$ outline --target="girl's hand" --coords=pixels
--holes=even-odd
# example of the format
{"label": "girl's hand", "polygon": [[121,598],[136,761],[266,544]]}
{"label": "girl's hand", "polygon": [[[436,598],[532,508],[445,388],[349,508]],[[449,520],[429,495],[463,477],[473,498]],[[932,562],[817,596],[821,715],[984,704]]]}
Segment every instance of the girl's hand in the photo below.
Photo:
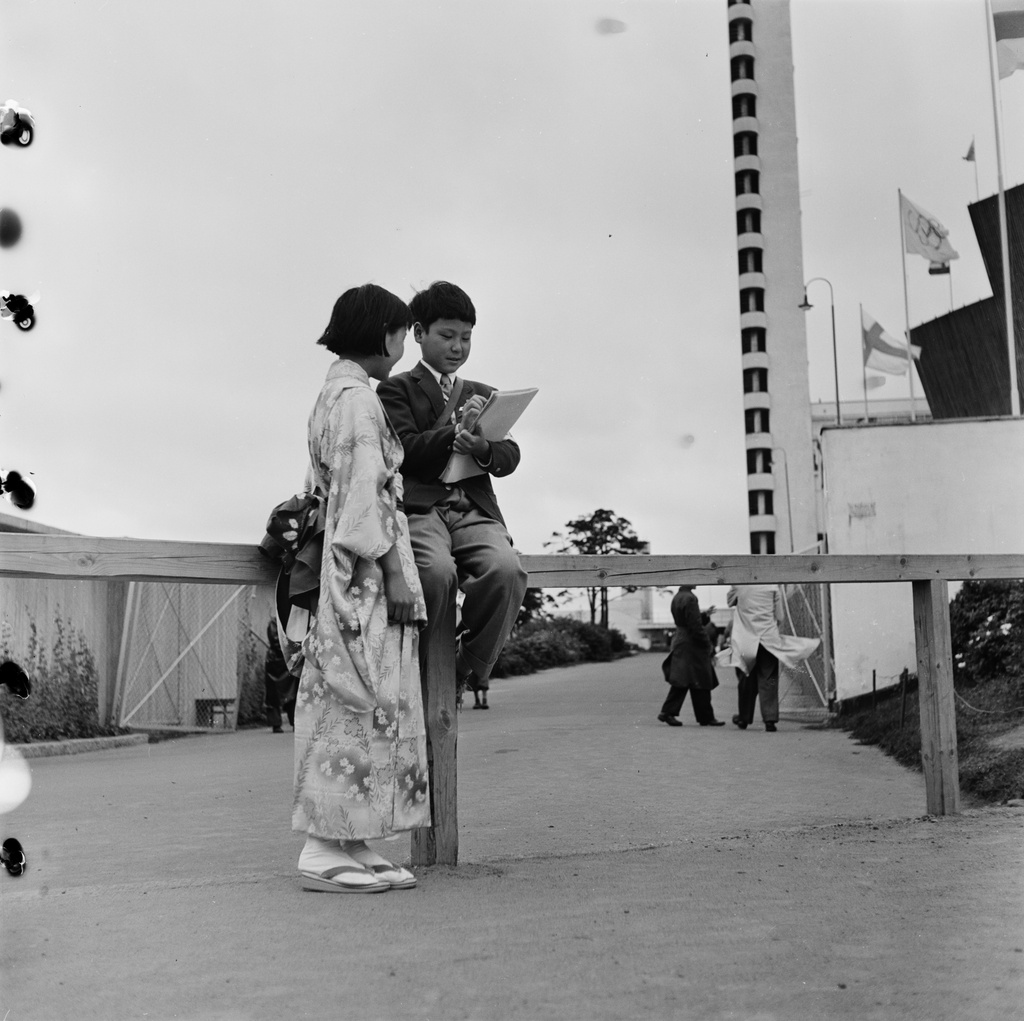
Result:
{"label": "girl's hand", "polygon": [[386,572],[384,578],[385,592],[387,600],[389,623],[398,624],[411,624],[415,622],[416,606],[416,598],[400,570],[396,572]]}
{"label": "girl's hand", "polygon": [[388,611],[388,622],[398,624],[412,624],[416,618],[416,599],[405,578],[397,545],[393,545],[380,559]]}

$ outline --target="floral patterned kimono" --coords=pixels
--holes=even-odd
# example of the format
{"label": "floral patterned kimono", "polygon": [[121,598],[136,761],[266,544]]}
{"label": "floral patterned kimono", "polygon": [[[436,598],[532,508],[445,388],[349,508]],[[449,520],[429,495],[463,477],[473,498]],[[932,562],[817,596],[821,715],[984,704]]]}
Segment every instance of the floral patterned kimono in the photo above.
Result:
{"label": "floral patterned kimono", "polygon": [[405,515],[401,510],[403,449],[363,369],[355,363],[341,358],[333,363],[310,417],[308,431],[313,481],[328,498],[318,609],[303,646],[305,661],[295,707],[295,786],[292,829],[326,839],[371,839],[430,824],[425,730],[420,682],[417,627],[387,623],[387,603],[379,558],[397,542],[406,581],[419,598],[419,619],[426,618]]}

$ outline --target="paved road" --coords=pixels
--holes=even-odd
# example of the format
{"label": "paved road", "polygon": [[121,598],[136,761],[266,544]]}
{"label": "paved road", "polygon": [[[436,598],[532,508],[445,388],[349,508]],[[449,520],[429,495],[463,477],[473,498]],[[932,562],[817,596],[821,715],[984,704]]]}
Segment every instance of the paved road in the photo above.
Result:
{"label": "paved road", "polygon": [[[495,682],[490,712],[464,711],[459,718],[461,865],[421,869],[419,888],[364,898],[302,893],[294,875],[301,838],[290,832],[291,736],[252,731],[32,761],[33,790],[25,805],[0,820],[0,832],[20,837],[30,856],[30,872],[16,879],[0,873],[0,1021],[352,1019],[626,1018],[773,1019],[1009,1018],[1024,999],[1024,811],[1009,809],[972,810],[957,819],[925,820],[923,778],[839,733],[783,722],[778,732],[696,727],[668,728],[654,719],[665,692],[655,655]],[[723,686],[714,695],[719,716],[731,717],[736,693]],[[388,845],[391,856],[408,858],[408,842]]]}

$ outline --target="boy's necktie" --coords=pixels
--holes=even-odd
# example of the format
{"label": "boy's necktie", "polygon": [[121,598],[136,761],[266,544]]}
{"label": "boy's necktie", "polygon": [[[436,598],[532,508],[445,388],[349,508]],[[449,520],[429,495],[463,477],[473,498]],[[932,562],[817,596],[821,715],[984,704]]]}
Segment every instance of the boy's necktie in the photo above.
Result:
{"label": "boy's necktie", "polygon": [[446,374],[442,374],[440,378],[440,385],[446,401],[450,398],[452,391],[452,380],[450,375]]}

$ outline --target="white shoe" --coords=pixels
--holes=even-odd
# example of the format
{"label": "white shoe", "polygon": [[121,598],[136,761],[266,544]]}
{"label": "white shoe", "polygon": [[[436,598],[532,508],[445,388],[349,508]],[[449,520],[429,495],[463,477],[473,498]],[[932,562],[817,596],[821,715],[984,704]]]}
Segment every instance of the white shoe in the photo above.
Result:
{"label": "white shoe", "polygon": [[386,883],[393,889],[407,889],[415,887],[417,882],[415,875],[407,869],[395,865],[371,849],[362,841],[349,841],[341,845],[345,853],[358,863],[369,870],[374,877]]}
{"label": "white shoe", "polygon": [[322,892],[341,893],[377,893],[389,889],[391,885],[345,853],[337,841],[326,841],[310,835],[299,857],[298,866],[304,889]]}

